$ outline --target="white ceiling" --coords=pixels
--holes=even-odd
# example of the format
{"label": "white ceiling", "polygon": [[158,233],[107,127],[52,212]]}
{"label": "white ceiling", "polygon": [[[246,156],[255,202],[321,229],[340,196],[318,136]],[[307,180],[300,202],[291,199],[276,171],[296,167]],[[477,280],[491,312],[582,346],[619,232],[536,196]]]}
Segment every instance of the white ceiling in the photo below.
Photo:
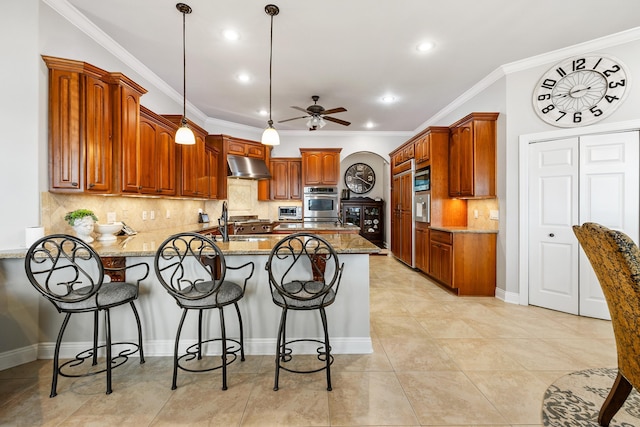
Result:
{"label": "white ceiling", "polygon": [[[331,130],[364,131],[366,121],[374,122],[373,131],[413,131],[474,85],[501,66],[636,27],[640,13],[640,0],[414,0],[273,0],[281,12],[274,17],[273,66],[273,119],[280,130],[304,130],[306,120],[296,120],[281,124],[277,121],[304,115],[289,106],[307,107],[312,104],[311,95],[320,95],[319,104],[328,109],[344,106],[348,111],[333,116],[353,123],[347,127],[329,122],[320,132]],[[268,119],[257,112],[269,106],[269,17],[263,9],[270,0],[186,0],[194,12],[186,17],[187,68],[187,100],[209,117],[262,128]],[[182,15],[176,8],[176,0],[67,0],[70,4],[178,92],[182,94]],[[240,32],[240,39],[234,42],[225,41],[221,33],[229,27]],[[417,52],[416,45],[426,40],[436,43],[435,49],[426,53]],[[252,76],[249,84],[241,84],[235,78],[242,71]],[[393,104],[383,104],[380,98],[388,93],[397,99]],[[49,0],[49,4],[66,0]]]}

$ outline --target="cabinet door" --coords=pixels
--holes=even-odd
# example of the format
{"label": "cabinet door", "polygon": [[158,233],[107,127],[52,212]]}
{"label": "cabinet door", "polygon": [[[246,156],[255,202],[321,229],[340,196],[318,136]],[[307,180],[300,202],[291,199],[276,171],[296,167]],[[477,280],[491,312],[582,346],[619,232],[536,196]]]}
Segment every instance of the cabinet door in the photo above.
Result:
{"label": "cabinet door", "polygon": [[118,111],[114,116],[114,133],[117,138],[117,143],[120,144],[121,168],[120,176],[121,180],[121,191],[136,193],[139,191],[138,175],[141,162],[146,160],[139,157],[140,105],[139,101],[140,97],[139,93],[125,86],[117,85],[114,90],[114,111]]}
{"label": "cabinet door", "polygon": [[82,154],[80,128],[80,78],[79,73],[62,70],[51,69],[49,73],[50,82],[49,91],[49,134],[50,166],[50,190],[80,190],[81,166],[81,158]]}
{"label": "cabinet door", "polygon": [[295,160],[289,160],[289,198],[293,199],[302,200],[302,164],[300,158]]}
{"label": "cabinet door", "polygon": [[430,272],[429,271],[429,250],[430,246],[429,237],[429,231],[425,223],[424,227],[417,223],[415,233],[415,254],[416,258],[415,263],[416,268],[426,273]]}
{"label": "cabinet door", "polygon": [[85,98],[84,141],[86,156],[86,168],[85,173],[86,191],[100,193],[111,193],[113,176],[112,169],[112,129],[110,105],[110,89],[108,83],[85,75]]}
{"label": "cabinet door", "polygon": [[303,153],[302,157],[304,173],[304,177],[303,177],[305,185],[321,185],[323,177],[322,176],[322,153],[315,152],[313,153]]}
{"label": "cabinet door", "polygon": [[339,153],[322,153],[322,170],[321,168],[322,176],[322,185],[337,185],[340,179],[339,174]]}
{"label": "cabinet door", "polygon": [[208,191],[210,199],[217,199],[218,181],[217,173],[218,165],[218,158],[219,154],[217,150],[207,144],[205,146],[205,159],[207,172],[206,172],[209,179],[209,186]]}
{"label": "cabinet door", "polygon": [[289,162],[286,160],[275,160],[271,159],[271,193],[272,199],[279,200],[285,200],[289,198]]}
{"label": "cabinet door", "polygon": [[155,164],[156,160],[156,124],[142,116],[140,124],[140,128],[139,159],[136,166],[138,173],[138,192],[146,194],[156,194]]}
{"label": "cabinet door", "polygon": [[474,151],[473,128],[473,123],[469,123],[461,126],[459,139],[460,143],[459,160],[459,168],[460,180],[459,178],[460,192],[461,196],[474,196]]}
{"label": "cabinet door", "polygon": [[156,152],[156,156],[157,182],[156,180],[157,193],[163,195],[176,195],[176,153],[175,134],[173,130],[158,125],[156,137],[157,148]]}
{"label": "cabinet door", "polygon": [[181,155],[182,163],[181,189],[180,193],[184,196],[201,197],[209,197],[208,192],[209,183],[208,178],[205,173],[205,157],[204,140],[200,135],[196,135],[196,145],[184,145],[180,148],[182,151]]}

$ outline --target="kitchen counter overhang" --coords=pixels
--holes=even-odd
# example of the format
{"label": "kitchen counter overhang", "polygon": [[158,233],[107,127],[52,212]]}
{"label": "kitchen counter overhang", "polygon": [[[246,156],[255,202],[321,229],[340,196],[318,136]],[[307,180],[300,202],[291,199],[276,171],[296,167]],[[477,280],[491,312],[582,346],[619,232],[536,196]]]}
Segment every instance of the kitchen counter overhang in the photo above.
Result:
{"label": "kitchen counter overhang", "polygon": [[[0,251],[0,292],[0,305],[12,302],[13,312],[0,320],[2,330],[23,330],[20,337],[0,343],[0,360],[5,356],[19,362],[13,363],[7,359],[5,368],[37,358],[51,358],[61,318],[52,305],[39,303],[40,296],[30,286],[24,270],[25,248]],[[369,255],[379,252],[379,248],[357,234],[322,234],[334,246],[344,267],[339,294],[334,303],[327,310],[333,354],[364,354],[372,352],[369,318]],[[235,235],[230,242],[216,242],[227,258],[228,265],[241,265],[250,261],[255,263],[255,271],[247,285],[247,291],[240,304],[245,326],[245,349],[247,354],[274,355],[280,311],[272,301],[265,264],[273,245],[286,235]],[[142,318],[145,353],[150,356],[167,356],[173,353],[175,333],[181,312],[153,273],[141,283],[137,303]],[[145,262],[153,266],[156,248],[168,237],[180,231],[195,231],[191,229],[175,229],[152,232],[142,232],[132,236],[120,236],[113,244],[104,244],[96,241],[92,245],[102,257],[122,257],[129,263]],[[76,346],[83,345],[92,334],[92,321],[83,321],[80,315],[75,326],[67,331],[60,357],[72,357],[77,353]],[[322,330],[319,318],[306,316],[293,322],[289,336],[320,336]],[[136,338],[129,324],[128,314],[114,307],[112,317],[113,336],[124,340]],[[197,336],[197,316],[187,317],[181,345],[195,344]],[[219,331],[219,315],[206,315],[207,330]],[[237,324],[227,325],[228,336],[238,335]],[[228,280],[239,280],[235,272],[228,270],[227,275]],[[315,353],[315,347],[303,350],[311,354]],[[207,228],[201,226],[201,231],[207,232]],[[297,318],[300,313],[290,313]]]}

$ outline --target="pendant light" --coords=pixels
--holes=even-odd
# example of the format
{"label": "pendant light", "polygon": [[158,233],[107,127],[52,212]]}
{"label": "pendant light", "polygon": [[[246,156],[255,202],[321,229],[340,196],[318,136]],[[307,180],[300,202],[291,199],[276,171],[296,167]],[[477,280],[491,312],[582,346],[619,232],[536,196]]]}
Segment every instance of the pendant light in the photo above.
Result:
{"label": "pendant light", "polygon": [[190,14],[192,12],[192,8],[188,5],[183,3],[178,3],[176,6],[177,10],[183,14],[183,114],[181,123],[181,127],[177,131],[175,137],[175,141],[177,144],[188,145],[193,145],[196,143],[194,134],[188,125],[186,115],[186,44],[185,40],[186,14]]}
{"label": "pendant light", "polygon": [[273,4],[269,4],[265,6],[265,11],[271,18],[270,43],[269,77],[269,115],[268,126],[263,133],[261,141],[263,145],[280,145],[280,139],[276,130],[273,126],[273,122],[271,117],[272,103],[272,68],[273,24],[273,17],[279,13],[279,8]]}

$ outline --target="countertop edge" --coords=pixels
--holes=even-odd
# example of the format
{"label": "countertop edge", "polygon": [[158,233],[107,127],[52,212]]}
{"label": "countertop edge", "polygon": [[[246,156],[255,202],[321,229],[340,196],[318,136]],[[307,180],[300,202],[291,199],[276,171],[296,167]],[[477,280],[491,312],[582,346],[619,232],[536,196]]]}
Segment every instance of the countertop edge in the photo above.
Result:
{"label": "countertop edge", "polygon": [[454,226],[430,226],[429,229],[435,230],[453,233],[458,233],[481,234],[498,234],[498,230],[486,229],[481,229],[464,227]]}

